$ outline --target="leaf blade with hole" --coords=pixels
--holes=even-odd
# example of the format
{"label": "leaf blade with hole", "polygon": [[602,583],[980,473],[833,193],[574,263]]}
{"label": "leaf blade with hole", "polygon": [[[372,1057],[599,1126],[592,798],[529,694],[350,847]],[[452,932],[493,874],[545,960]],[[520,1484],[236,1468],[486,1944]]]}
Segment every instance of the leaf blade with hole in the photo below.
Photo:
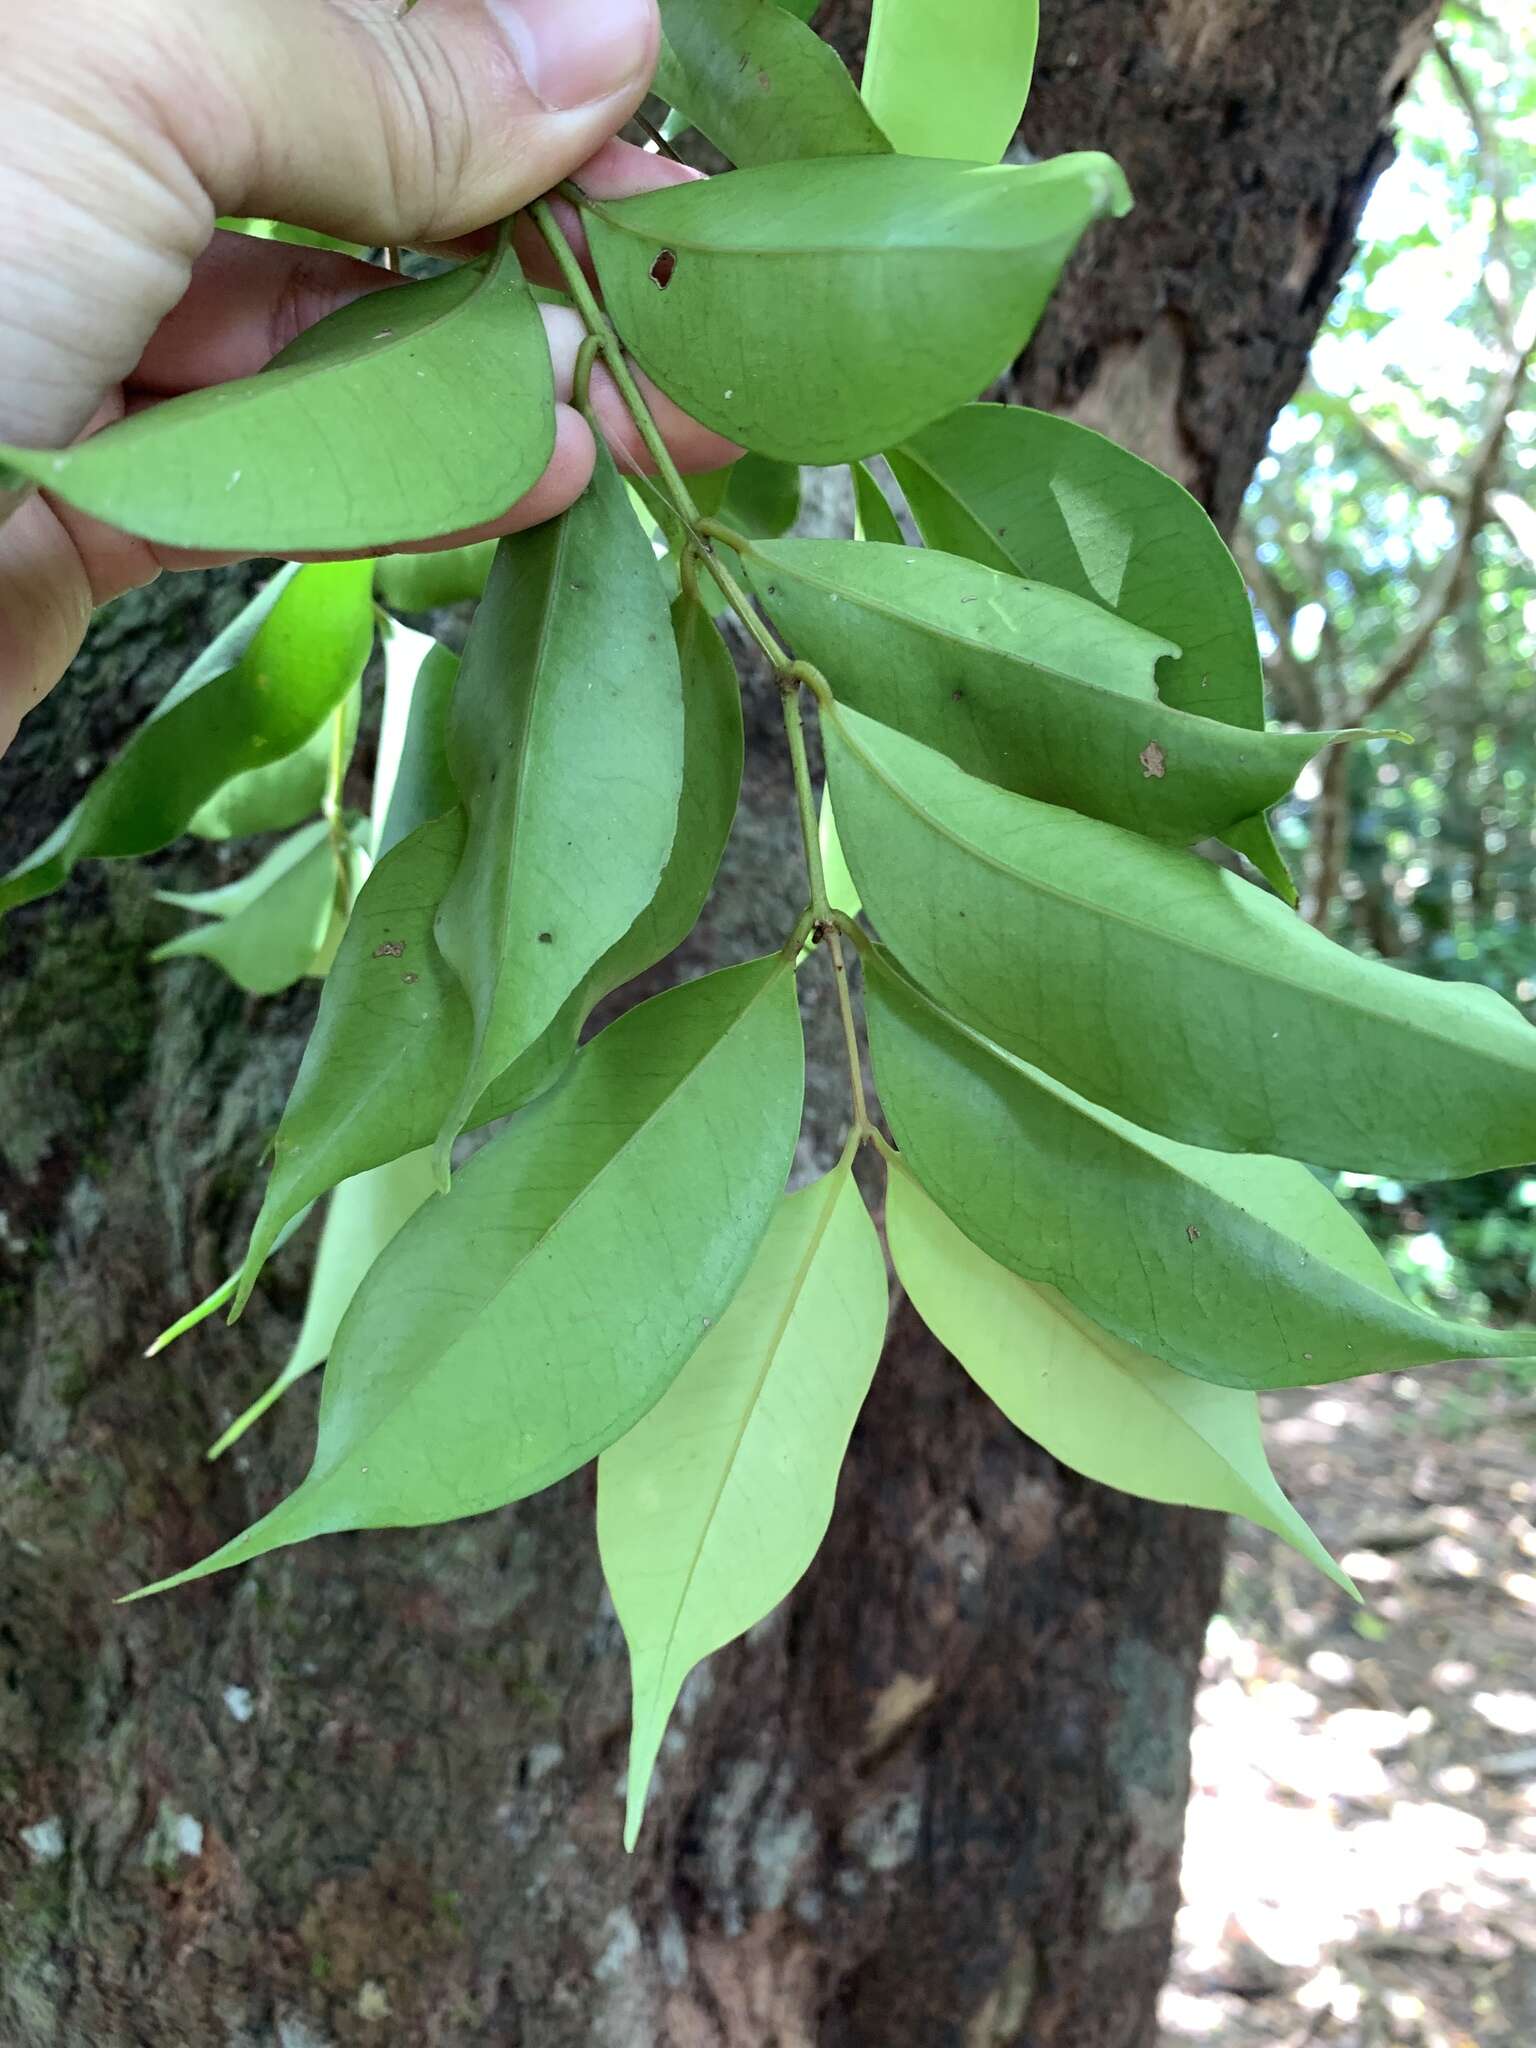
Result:
{"label": "leaf blade with hole", "polygon": [[988,383],[1028,340],[1067,257],[1092,220],[1129,209],[1129,195],[1119,170],[1107,156],[1080,155],[1024,167],[977,167],[893,157],[852,157],[768,166],[583,209],[588,236],[610,314],[624,341],[655,381],[698,419],[760,454],[793,462],[832,463],[860,458],[903,439]]}

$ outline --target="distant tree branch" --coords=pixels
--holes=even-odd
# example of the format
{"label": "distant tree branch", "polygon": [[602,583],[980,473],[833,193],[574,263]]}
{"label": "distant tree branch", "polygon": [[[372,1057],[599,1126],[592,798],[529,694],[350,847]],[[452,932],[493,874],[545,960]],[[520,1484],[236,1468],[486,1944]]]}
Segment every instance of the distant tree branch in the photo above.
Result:
{"label": "distant tree branch", "polygon": [[1233,552],[1269,629],[1276,648],[1271,664],[1272,678],[1289,714],[1302,724],[1316,728],[1325,723],[1316,678],[1296,654],[1290,625],[1299,606],[1260,556],[1250,528],[1241,523],[1233,540]]}
{"label": "distant tree branch", "polygon": [[1534,292],[1522,309],[1508,359],[1496,383],[1482,440],[1459,496],[1461,508],[1456,537],[1431,580],[1415,620],[1378,675],[1357,700],[1353,723],[1364,723],[1379,711],[1413,674],[1428,651],[1440,626],[1460,599],[1474,559],[1477,539],[1489,519],[1498,469],[1512,413],[1516,408],[1536,349],[1536,296]]}

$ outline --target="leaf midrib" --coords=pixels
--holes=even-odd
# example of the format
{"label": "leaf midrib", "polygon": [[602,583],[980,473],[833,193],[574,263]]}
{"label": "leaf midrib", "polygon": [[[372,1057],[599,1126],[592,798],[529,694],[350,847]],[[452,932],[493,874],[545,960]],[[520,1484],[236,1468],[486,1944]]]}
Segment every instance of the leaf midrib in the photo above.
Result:
{"label": "leaf midrib", "polygon": [[[830,714],[845,744],[865,768],[923,826],[996,873],[1080,912],[1086,912],[1224,969],[1234,965],[1229,957],[1186,936],[1147,925],[1126,912],[1069,893],[1059,885],[1024,873],[965,837],[959,830],[925,808],[850,732],[835,705]],[[1343,1011],[1351,1017],[1383,1021],[1353,999],[1325,986],[1319,988],[1263,966],[1253,971],[1262,980]],[[1437,1028],[1416,1023],[1401,1027],[1439,1044],[1465,1050],[1464,1038],[1452,1038]],[[947,768],[971,781],[981,781],[937,754]],[[995,794],[1016,802],[1037,802],[999,788]],[[1480,1058],[1497,1058],[1501,1066],[1508,1064],[1501,1052],[1495,1055],[1480,1049]],[[1167,851],[1148,842],[1155,852]]]}
{"label": "leaf midrib", "polygon": [[700,1059],[683,1073],[650,1113],[603,1162],[594,1175],[582,1185],[573,1198],[550,1220],[493,1290],[480,1301],[465,1329],[425,1360],[396,1397],[387,1402],[361,1435],[356,1436],[324,1473],[313,1470],[304,1483],[318,1486],[332,1479],[383,1429],[420,1386],[438,1373],[542,1251],[556,1231],[564,1227],[640,1140],[669,1110],[679,1095],[696,1081],[766,997],[779,986],[784,970],[781,965],[735,1016],[728,1029],[712,1042]]}
{"label": "leaf midrib", "polygon": [[830,1196],[818,1217],[779,1314],[775,1317],[761,1366],[743,1410],[728,1457],[723,1461],[721,1472],[677,1601],[666,1643],[657,1670],[652,1702],[660,1695],[691,1591],[714,1523],[766,1385],[836,1211],[848,1185],[849,1168],[839,1168],[829,1176]]}
{"label": "leaf midrib", "polygon": [[[1327,1270],[1348,1289],[1391,1310],[1398,1327],[1420,1334],[1429,1328],[1452,1339],[1473,1334],[1481,1338],[1502,1333],[1440,1317],[1417,1307],[1403,1296],[1376,1289],[1336,1262],[1332,1255],[1313,1250],[1285,1228],[1273,1222],[1140,1141],[1138,1127],[1128,1122],[1124,1133],[1103,1122],[1095,1106],[1084,1097],[1063,1105],[1075,1109],[1111,1140],[1135,1152],[1198,1194],[1208,1215],[1213,1203],[1218,1214],[1238,1218]],[[902,976],[893,976],[905,996],[918,1001],[942,1018],[944,1026],[1005,1066],[1021,1071],[1032,1086],[1044,1083],[1051,1094],[1066,1084],[1056,1083],[933,1002]],[[1058,1282],[1027,1280],[1023,1274],[1014,1275],[1029,1286],[1051,1285],[1061,1292]],[[1372,1326],[1369,1314],[1360,1314],[1361,1325]]]}

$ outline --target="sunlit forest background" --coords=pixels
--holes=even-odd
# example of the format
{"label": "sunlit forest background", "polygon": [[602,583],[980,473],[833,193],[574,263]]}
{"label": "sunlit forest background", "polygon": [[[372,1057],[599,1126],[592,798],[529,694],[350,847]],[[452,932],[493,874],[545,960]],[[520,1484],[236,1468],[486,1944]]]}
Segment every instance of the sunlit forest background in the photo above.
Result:
{"label": "sunlit forest background", "polygon": [[[1464,1366],[1270,1400],[1268,1434],[1279,1476],[1355,1575],[1367,1604],[1356,1611],[1238,1527],[1222,1612],[1211,1630],[1199,1714],[1179,1959],[1163,2008],[1165,2042],[1343,2048],[1527,2048],[1536,2031],[1536,1381],[1514,1368]],[[1278,824],[1313,920],[1345,943],[1423,974],[1487,985],[1536,1014],[1536,12],[1529,0],[1448,6],[1401,115],[1400,152],[1369,203],[1361,252],[1317,344],[1306,383],[1281,418],[1250,495],[1237,547],[1261,616],[1274,715],[1292,722],[1376,732],[1307,779]],[[1456,1312],[1528,1321],[1536,1310],[1536,1174],[1512,1172],[1427,1187],[1348,1175],[1340,1185],[1416,1297]]]}
{"label": "sunlit forest background", "polygon": [[[1273,706],[1280,716],[1333,728],[1371,725],[1384,736],[1337,754],[1326,776],[1310,779],[1283,825],[1285,842],[1304,868],[1308,914],[1337,938],[1425,974],[1485,984],[1536,1014],[1536,402],[1529,379],[1536,318],[1536,11],[1520,0],[1483,8],[1451,7],[1402,115],[1401,156],[1379,183],[1364,222],[1365,246],[1316,346],[1307,383],[1280,420],[1248,505],[1240,551],[1266,627]],[[1459,1310],[1525,1311],[1536,1274],[1536,1178],[1506,1174],[1433,1190],[1355,1178],[1349,1191],[1410,1285]]]}

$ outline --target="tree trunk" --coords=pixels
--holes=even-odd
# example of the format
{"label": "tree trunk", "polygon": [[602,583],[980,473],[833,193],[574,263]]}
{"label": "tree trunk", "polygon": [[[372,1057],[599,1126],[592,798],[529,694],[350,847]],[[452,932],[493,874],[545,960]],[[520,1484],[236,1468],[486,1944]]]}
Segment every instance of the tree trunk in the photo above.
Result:
{"label": "tree trunk", "polygon": [[[903,1314],[855,1442],[828,1546],[798,1596],[688,1688],[638,1855],[618,1845],[627,1695],[621,1643],[593,1553],[590,1474],[520,1508],[447,1529],[328,1539],[155,1603],[118,1610],[111,1598],[200,1554],[274,1501],[305,1469],[316,1388],[300,1388],[234,1457],[209,1468],[201,1450],[271,1374],[297,1324],[307,1251],[296,1244],[237,1330],[214,1324],[152,1363],[138,1353],[171,1312],[221,1279],[240,1247],[313,997],[247,1004],[199,962],[149,969],[153,882],[208,868],[179,850],[157,865],[97,870],[11,924],[0,1008],[0,1414],[9,1448],[0,1465],[0,2036],[9,2048],[302,2048],[375,2042],[480,2048],[1150,2048],[1177,1887],[1192,1686],[1220,1563],[1215,1519],[1159,1511],[1080,1482],[1012,1432]],[[1019,397],[1070,410],[1170,467],[1228,523],[1348,256],[1360,204],[1385,155],[1384,123],[1425,27],[1417,0],[1057,0],[1024,139],[1035,152],[1104,145],[1122,157],[1141,203],[1130,224],[1098,231],[1015,381]],[[236,595],[221,582],[174,581],[119,608],[0,772],[5,859],[26,850]],[[693,968],[777,942],[798,906],[785,779],[764,710],[730,884],[689,953]],[[842,1114],[835,1052],[812,1087],[816,1145]],[[830,996],[809,976],[812,1032],[828,1045]]]}

